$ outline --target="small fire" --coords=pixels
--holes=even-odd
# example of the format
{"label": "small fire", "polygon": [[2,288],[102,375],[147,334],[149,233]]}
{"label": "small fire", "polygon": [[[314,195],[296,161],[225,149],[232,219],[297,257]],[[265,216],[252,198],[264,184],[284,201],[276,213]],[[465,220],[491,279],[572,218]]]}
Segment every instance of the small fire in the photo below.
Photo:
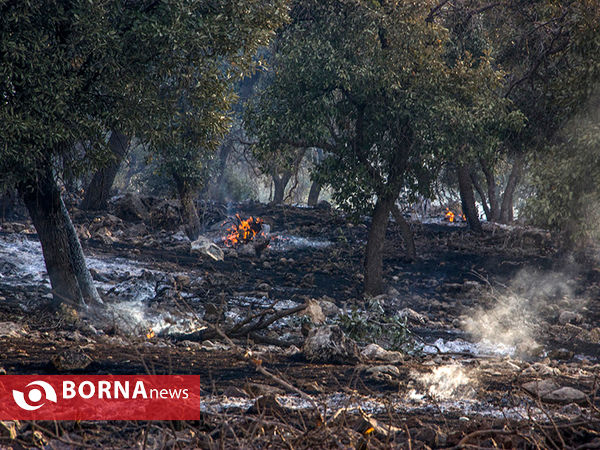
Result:
{"label": "small fire", "polygon": [[155,333],[153,329],[151,327],[148,332],[146,334],[147,339],[151,339],[155,337]]}
{"label": "small fire", "polygon": [[264,233],[262,232],[263,222],[262,218],[253,218],[252,216],[245,220],[242,220],[238,213],[235,217],[237,222],[227,229],[227,235],[224,240],[224,244],[228,247],[232,247],[239,244],[245,244],[253,240],[257,235],[264,236]]}
{"label": "small fire", "polygon": [[463,221],[463,222],[467,220],[466,219],[465,215],[461,213],[457,214],[456,214],[448,208],[446,208],[445,218],[451,223],[456,221],[459,219]]}

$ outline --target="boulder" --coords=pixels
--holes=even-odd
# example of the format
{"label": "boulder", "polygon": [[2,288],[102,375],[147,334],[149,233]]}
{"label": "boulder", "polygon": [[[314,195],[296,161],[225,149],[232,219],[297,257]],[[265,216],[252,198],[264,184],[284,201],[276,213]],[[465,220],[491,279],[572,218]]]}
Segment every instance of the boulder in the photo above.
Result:
{"label": "boulder", "polygon": [[569,323],[579,323],[583,321],[583,317],[581,314],[574,312],[565,310],[560,312],[558,320],[561,325],[565,325]]}
{"label": "boulder", "polygon": [[563,387],[548,393],[544,394],[541,398],[545,401],[549,402],[564,403],[576,403],[585,401],[587,397],[583,392],[577,389],[570,387]]}
{"label": "boulder", "polygon": [[339,327],[335,325],[330,325],[311,329],[304,343],[303,350],[304,356],[309,360],[315,362],[345,364],[356,363],[362,359],[355,342],[347,337]]}
{"label": "boulder", "polygon": [[396,379],[400,376],[400,371],[396,366],[392,365],[381,365],[367,368],[366,371],[368,377],[377,381],[390,381]]}
{"label": "boulder", "polygon": [[111,201],[111,211],[118,217],[126,221],[133,222],[140,222],[149,219],[149,212],[139,196],[131,193],[128,193],[124,195],[115,197]]}
{"label": "boulder", "polygon": [[552,380],[544,379],[545,380],[533,381],[526,383],[522,386],[524,390],[536,396],[541,396],[547,393],[551,392],[560,388],[558,384]]}
{"label": "boulder", "polygon": [[403,354],[399,352],[395,351],[389,351],[376,344],[373,343],[368,345],[361,351],[361,355],[365,358],[372,360],[378,360],[390,362],[398,362],[403,360]]}
{"label": "boulder", "polygon": [[207,238],[203,236],[199,236],[197,240],[193,241],[190,248],[191,253],[199,253],[204,254],[210,257],[215,260],[220,261],[224,261],[224,255],[223,250]]}
{"label": "boulder", "polygon": [[533,381],[526,383],[522,386],[525,391],[536,397],[539,397],[542,401],[556,403],[577,403],[585,401],[587,397],[582,391],[571,387],[562,387],[552,380],[545,379],[540,381]]}

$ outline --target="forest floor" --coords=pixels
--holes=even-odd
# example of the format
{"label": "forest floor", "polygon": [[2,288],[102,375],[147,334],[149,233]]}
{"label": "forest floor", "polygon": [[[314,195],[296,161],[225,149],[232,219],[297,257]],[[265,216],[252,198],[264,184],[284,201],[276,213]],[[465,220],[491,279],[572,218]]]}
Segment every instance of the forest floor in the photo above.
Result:
{"label": "forest floor", "polygon": [[[462,224],[444,222],[443,213],[412,223],[419,257],[412,262],[404,258],[400,231],[393,222],[388,229],[384,265],[387,293],[370,300],[362,297],[362,268],[367,222],[353,223],[329,208],[274,207],[260,204],[210,205],[203,211],[208,237],[219,245],[232,215],[261,217],[270,227],[271,245],[260,255],[224,247],[223,262],[190,251],[190,243],[168,218],[169,203],[149,207],[153,221],[123,220],[109,214],[72,212],[92,273],[112,315],[112,323],[97,324],[48,314],[51,293],[35,231],[27,221],[3,222],[0,233],[0,370],[9,374],[83,373],[88,374],[200,374],[202,386],[201,422],[1,422],[0,448],[195,448],[238,447],[305,448],[483,448],[600,448],[600,269],[590,248],[584,263],[562,253],[550,233],[525,227],[485,224],[485,234],[475,236]],[[338,324],[364,348],[372,341],[390,349],[401,334],[400,353],[366,354],[347,361],[310,361],[303,347],[308,328]],[[83,368],[57,362],[57,356],[84,353],[90,358]],[[233,341],[222,340],[208,322],[227,332]]]}

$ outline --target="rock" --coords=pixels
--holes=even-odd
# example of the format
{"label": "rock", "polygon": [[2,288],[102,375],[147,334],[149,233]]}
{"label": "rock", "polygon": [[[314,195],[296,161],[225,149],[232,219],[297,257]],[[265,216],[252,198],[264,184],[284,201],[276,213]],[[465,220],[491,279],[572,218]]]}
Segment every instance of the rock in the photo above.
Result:
{"label": "rock", "polygon": [[403,360],[403,356],[402,353],[394,351],[389,351],[376,344],[373,343],[366,346],[361,352],[362,356],[368,359],[375,360],[379,360],[391,362],[398,362]]}
{"label": "rock", "polygon": [[59,371],[65,371],[82,370],[88,367],[93,361],[82,349],[68,349],[53,357],[51,360],[52,365]]}
{"label": "rock", "polygon": [[581,407],[575,403],[569,403],[561,408],[560,411],[561,414],[578,417],[581,416],[582,412]]}
{"label": "rock", "polygon": [[581,391],[577,389],[570,387],[564,387],[542,395],[542,400],[550,402],[565,403],[573,403],[582,402],[586,400],[587,396]]}
{"label": "rock", "polygon": [[548,358],[555,360],[569,360],[574,357],[574,352],[571,351],[567,349],[561,348],[553,350],[548,354]]}
{"label": "rock", "polygon": [[341,329],[337,326],[331,325],[311,329],[304,343],[303,350],[304,355],[308,360],[317,362],[346,364],[359,362],[362,359],[355,342],[345,336]]}
{"label": "rock", "polygon": [[322,311],[321,307],[317,301],[313,299],[308,301],[307,306],[303,313],[309,316],[313,324],[320,325],[324,323],[326,318]]}
{"label": "rock", "polygon": [[149,215],[152,226],[158,228],[168,230],[173,230],[180,226],[181,222],[181,210],[179,201],[170,199],[164,199],[151,208]]}
{"label": "rock", "polygon": [[560,388],[558,384],[552,380],[546,379],[539,381],[533,381],[526,383],[522,386],[524,390],[537,397],[538,396],[542,397],[544,395]]}
{"label": "rock", "polygon": [[405,308],[398,312],[399,317],[407,318],[407,319],[413,322],[421,323],[422,324],[427,322],[428,318],[422,314],[419,313],[409,308]]}
{"label": "rock", "polygon": [[93,239],[101,241],[102,243],[106,245],[110,245],[114,242],[114,238],[110,230],[106,227],[102,227],[93,231],[93,232],[91,236]]}
{"label": "rock", "polygon": [[128,192],[127,194],[115,197],[110,200],[112,212],[118,217],[126,221],[133,222],[140,222],[149,219],[149,213],[147,208],[144,204],[139,196]]}
{"label": "rock", "polygon": [[324,296],[319,300],[319,304],[321,309],[326,317],[334,317],[338,316],[341,312],[340,308],[328,297]]}
{"label": "rock", "polygon": [[367,368],[366,371],[369,377],[378,381],[387,381],[392,380],[400,376],[400,371],[396,366],[392,365],[381,365]]}
{"label": "rock", "polygon": [[197,240],[193,241],[191,244],[191,253],[201,253],[206,255],[218,261],[224,261],[224,255],[223,250],[207,238],[203,236],[199,236]]}
{"label": "rock", "polygon": [[0,337],[18,338],[19,337],[25,336],[29,333],[21,326],[13,322],[0,322]]}
{"label": "rock", "polygon": [[583,316],[580,314],[575,312],[564,310],[559,315],[559,316],[558,320],[561,325],[565,325],[568,323],[579,323],[583,321]]}
{"label": "rock", "polygon": [[526,383],[522,386],[524,390],[546,402],[563,403],[576,403],[585,401],[588,397],[581,391],[571,387],[560,387],[558,384],[551,380],[542,380],[540,381],[534,381]]}

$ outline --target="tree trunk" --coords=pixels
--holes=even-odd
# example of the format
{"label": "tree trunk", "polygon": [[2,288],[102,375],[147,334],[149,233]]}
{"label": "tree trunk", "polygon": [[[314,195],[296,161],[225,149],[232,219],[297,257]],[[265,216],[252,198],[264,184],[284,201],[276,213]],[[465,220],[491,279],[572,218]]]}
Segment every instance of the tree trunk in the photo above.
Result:
{"label": "tree trunk", "polygon": [[491,210],[487,203],[485,194],[475,175],[471,171],[470,176],[471,180],[476,192],[479,194],[482,206],[485,214],[488,221],[492,221],[492,217]]}
{"label": "tree trunk", "polygon": [[217,174],[216,181],[214,187],[214,197],[216,201],[223,201],[225,198],[225,188],[224,184],[225,178],[225,170],[227,165],[227,161],[231,152],[233,149],[233,143],[229,142],[225,142],[222,146],[219,153],[217,169]]}
{"label": "tree trunk", "polygon": [[522,171],[524,163],[524,157],[521,155],[517,155],[514,162],[503,196],[499,219],[500,223],[507,224],[513,220],[513,211],[514,193]]}
{"label": "tree trunk", "polygon": [[57,304],[64,303],[74,306],[83,306],[87,303],[96,306],[102,303],[85,262],[85,258],[80,243],[61,196],[59,188],[50,169],[45,172],[39,178],[29,183],[22,183],[19,187],[19,191],[22,196],[40,240],[47,270],[53,290],[54,299]]}
{"label": "tree trunk", "polygon": [[112,186],[122,161],[125,157],[129,143],[129,137],[116,130],[112,130],[109,141],[109,145],[113,158],[109,165],[98,170],[94,175],[89,185],[84,198],[81,204],[81,209],[88,210],[102,210],[107,208]]}
{"label": "tree trunk", "polygon": [[483,231],[476,207],[472,184],[467,166],[461,164],[457,168],[460,194],[463,212],[472,231],[479,233]]}
{"label": "tree trunk", "polygon": [[308,197],[308,203],[307,201],[308,206],[313,206],[313,207],[317,205],[321,189],[321,184],[316,181],[313,181],[311,185]]}
{"label": "tree trunk", "polygon": [[403,240],[406,247],[406,255],[409,260],[416,260],[416,249],[414,240],[414,236],[410,226],[403,216],[396,204],[393,204],[391,211],[396,222],[400,228]]}
{"label": "tree trunk", "polygon": [[491,218],[488,218],[488,220],[496,222],[500,219],[500,210],[498,198],[497,191],[496,183],[494,175],[491,169],[483,159],[479,161],[480,163],[486,179],[490,209]]}
{"label": "tree trunk", "polygon": [[274,191],[272,203],[276,205],[282,204],[284,199],[285,190],[289,181],[291,177],[291,172],[285,172],[280,176],[272,173],[272,177],[274,186]]}
{"label": "tree trunk", "polygon": [[378,198],[374,211],[371,224],[368,235],[366,250],[365,266],[364,287],[365,294],[374,296],[383,293],[383,250],[386,232],[389,221],[389,215],[393,205],[397,196],[388,195]]}
{"label": "tree trunk", "polygon": [[173,176],[178,194],[181,205],[184,224],[184,229],[188,237],[191,241],[195,241],[200,236],[201,226],[195,202],[195,197],[196,191],[189,185],[190,184],[175,172]]}

